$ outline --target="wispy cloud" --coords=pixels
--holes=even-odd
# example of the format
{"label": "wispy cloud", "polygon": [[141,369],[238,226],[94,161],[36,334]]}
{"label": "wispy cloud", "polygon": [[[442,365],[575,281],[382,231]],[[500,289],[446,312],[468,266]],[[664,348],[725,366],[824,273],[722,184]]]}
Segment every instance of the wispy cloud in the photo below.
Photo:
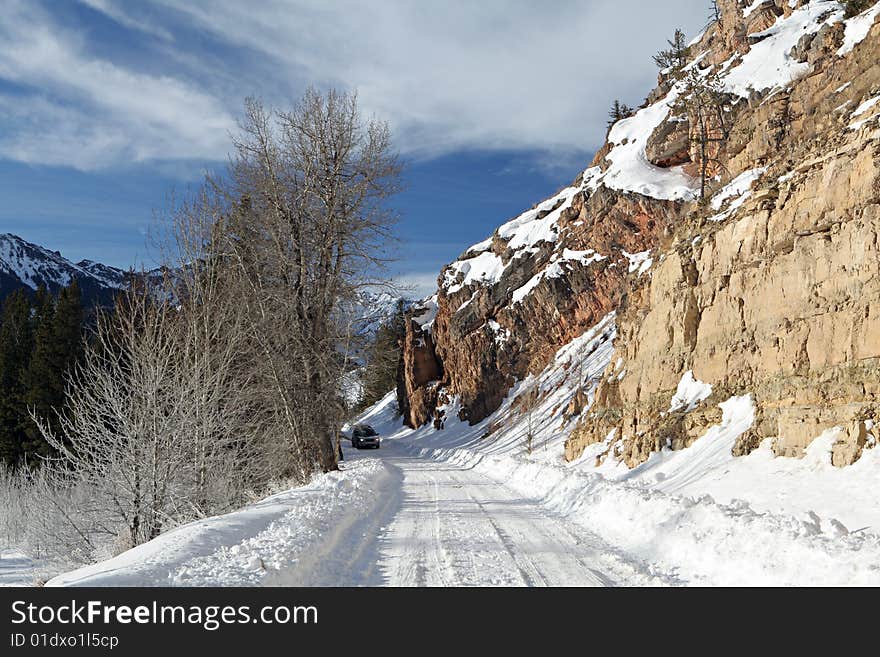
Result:
{"label": "wispy cloud", "polygon": [[536,166],[568,168],[572,160],[583,159],[602,141],[606,110],[614,96],[636,105],[655,76],[650,57],[676,25],[694,32],[704,21],[705,0],[669,0],[647,3],[640,0],[565,0],[550,4],[521,0],[419,2],[396,0],[368,3],[351,0],[265,0],[255,3],[232,0],[145,0],[137,6],[115,0],[78,0],[124,27],[154,37],[154,49],[167,55],[142,67],[125,52],[125,40],[95,48],[84,39],[84,26],[61,24],[51,2],[6,0],[0,19],[0,78],[21,87],[14,93],[1,91],[4,107],[19,107],[0,127],[0,157],[87,168],[154,160],[223,159],[242,96],[260,94],[270,103],[288,104],[310,83],[357,89],[364,108],[391,122],[401,150],[414,158],[429,158],[467,148],[534,152]]}
{"label": "wispy cloud", "polygon": [[153,160],[173,160],[197,157],[224,158],[228,148],[228,134],[236,127],[232,116],[218,99],[170,75],[154,75],[137,72],[87,54],[77,34],[66,32],[52,21],[50,16],[34,3],[8,0],[0,19],[0,78],[18,85],[17,92],[0,94],[0,105],[6,110],[0,140],[0,155],[23,162],[62,165],[88,169],[120,163]]}
{"label": "wispy cloud", "polygon": [[602,142],[607,109],[614,96],[636,105],[657,74],[650,57],[678,23],[693,30],[703,23],[707,4],[702,0],[669,0],[647,3],[640,0],[565,0],[551,4],[522,0],[487,0],[480,2],[413,2],[409,0],[384,0],[380,3],[345,1],[332,3],[313,0],[268,0],[257,4],[226,0],[153,0],[187,13],[192,20],[226,42],[261,52],[276,63],[281,77],[297,76],[302,79],[357,88],[364,105],[392,122],[404,151],[431,156],[464,148],[585,152]]}
{"label": "wispy cloud", "polygon": [[77,0],[82,4],[106,16],[120,25],[129,29],[135,30],[169,41],[173,40],[173,34],[153,21],[133,15],[124,9],[114,0]]}

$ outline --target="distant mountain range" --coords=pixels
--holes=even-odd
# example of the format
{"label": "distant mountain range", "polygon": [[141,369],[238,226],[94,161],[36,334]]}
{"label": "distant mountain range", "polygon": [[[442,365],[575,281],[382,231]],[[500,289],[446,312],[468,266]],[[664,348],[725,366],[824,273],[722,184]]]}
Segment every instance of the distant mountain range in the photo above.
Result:
{"label": "distant mountain range", "polygon": [[[124,270],[89,260],[74,263],[62,256],[60,252],[47,249],[11,234],[0,234],[0,301],[17,289],[35,291],[42,285],[55,294],[76,279],[81,290],[84,302],[89,305],[110,305],[118,291],[125,287],[129,274]],[[159,270],[147,272],[147,276],[159,274]]]}
{"label": "distant mountain range", "polygon": [[[125,288],[131,274],[127,271],[90,260],[83,260],[75,263],[63,257],[61,253],[29,242],[14,234],[0,234],[0,304],[13,290],[22,289],[32,292],[42,285],[54,294],[75,279],[79,285],[86,305],[110,305],[119,291]],[[406,310],[412,303],[386,291],[373,291],[363,290],[357,311],[360,316],[354,327],[359,335],[371,335],[396,312],[400,300]],[[161,268],[144,272],[148,278],[160,278],[163,274]]]}

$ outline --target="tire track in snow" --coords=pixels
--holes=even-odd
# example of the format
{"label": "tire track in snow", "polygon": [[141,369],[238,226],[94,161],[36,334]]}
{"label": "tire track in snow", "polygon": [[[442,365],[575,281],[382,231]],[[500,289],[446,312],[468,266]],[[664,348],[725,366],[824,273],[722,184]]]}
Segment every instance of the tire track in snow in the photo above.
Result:
{"label": "tire track in snow", "polygon": [[375,489],[368,492],[376,503],[365,511],[342,515],[337,525],[316,546],[288,568],[264,579],[262,586],[375,586],[387,583],[387,578],[379,566],[377,542],[382,534],[382,530],[396,514],[400,504],[400,481],[402,474],[399,469],[389,462],[384,462],[384,470],[376,480]]}
{"label": "tire track in snow", "polygon": [[541,574],[530,559],[517,556],[516,545],[507,534],[499,525],[488,512],[483,504],[470,493],[467,495],[477,507],[478,507],[494,530],[502,544],[510,556],[519,571],[520,576],[525,586],[532,587],[536,586],[536,579],[540,579],[542,586],[548,586],[547,581]]}
{"label": "tire track in snow", "polygon": [[362,493],[374,497],[373,503],[352,508],[322,540],[319,547],[271,583],[326,586],[388,585],[395,586],[592,586],[613,585],[615,576],[606,576],[603,571],[615,572],[613,554],[609,555],[602,542],[587,532],[576,532],[535,500],[524,498],[503,484],[469,468],[408,453],[402,446],[391,446],[381,454],[386,469],[375,485]]}
{"label": "tire track in snow", "polygon": [[452,568],[448,553],[443,545],[442,534],[442,514],[440,506],[440,485],[436,478],[432,475],[434,510],[433,537],[435,549],[431,552],[437,569],[437,574],[441,581],[441,586],[448,587],[454,585],[456,578]]}

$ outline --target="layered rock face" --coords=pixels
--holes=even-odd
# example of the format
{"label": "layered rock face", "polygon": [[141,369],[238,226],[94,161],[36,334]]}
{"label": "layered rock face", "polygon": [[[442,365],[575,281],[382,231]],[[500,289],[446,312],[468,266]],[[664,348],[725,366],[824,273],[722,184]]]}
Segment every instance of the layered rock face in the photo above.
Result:
{"label": "layered rock face", "polygon": [[[566,443],[566,458],[575,460],[589,444],[605,443],[603,458],[617,458],[634,467],[659,448],[686,448],[723,419],[718,404],[734,396],[751,396],[756,420],[738,440],[733,453],[745,454],[769,437],[778,456],[798,456],[822,432],[839,426],[833,463],[846,466],[877,441],[880,416],[880,64],[880,5],[847,21],[838,2],[773,0],[762,3],[722,0],[721,17],[691,48],[691,67],[721,80],[724,101],[712,134],[725,133],[708,151],[699,149],[696,126],[677,76],[665,71],[642,110],[616,125],[590,168],[571,187],[500,228],[490,239],[471,248],[441,274],[438,294],[411,315],[401,368],[399,401],[409,424],[442,423],[438,407],[452,395],[460,397],[462,418],[477,423],[496,409],[515,381],[543,369],[554,352],[613,311],[617,313],[616,353],[590,407]],[[672,402],[688,371],[712,393],[678,409]],[[708,199],[697,200],[701,170],[709,171]]]}
{"label": "layered rock face", "polygon": [[[733,453],[744,455],[768,437],[777,456],[801,456],[805,448],[826,429],[840,427],[831,460],[842,467],[857,460],[863,448],[876,442],[876,421],[880,412],[880,131],[873,110],[857,111],[880,93],[880,24],[875,24],[864,41],[845,57],[837,54],[845,39],[845,26],[838,22],[800,40],[792,55],[807,60],[813,68],[777,98],[752,96],[749,107],[741,112],[725,150],[726,168],[735,172],[756,171],[756,181],[733,211],[695,210],[677,229],[673,245],[660,258],[649,281],[635,291],[619,314],[618,352],[627,376],[605,381],[599,389],[596,403],[567,442],[566,457],[574,460],[588,445],[605,441],[606,454],[636,466],[661,447],[686,448],[721,418],[716,404],[734,395],[751,394],[757,415],[752,429],[740,436]],[[712,394],[690,411],[669,411],[681,375],[687,371],[712,385]],[[783,102],[791,119],[780,136],[776,120]]]}
{"label": "layered rock face", "polygon": [[[603,187],[593,190],[582,181],[502,228],[487,242],[472,249],[442,273],[438,294],[411,316],[405,340],[399,390],[399,404],[408,423],[416,427],[434,418],[437,402],[457,394],[462,404],[461,419],[476,423],[497,409],[515,381],[544,368],[559,348],[585,332],[617,307],[627,287],[631,271],[637,269],[677,215],[677,203],[620,193]],[[532,231],[550,239],[535,240]]]}

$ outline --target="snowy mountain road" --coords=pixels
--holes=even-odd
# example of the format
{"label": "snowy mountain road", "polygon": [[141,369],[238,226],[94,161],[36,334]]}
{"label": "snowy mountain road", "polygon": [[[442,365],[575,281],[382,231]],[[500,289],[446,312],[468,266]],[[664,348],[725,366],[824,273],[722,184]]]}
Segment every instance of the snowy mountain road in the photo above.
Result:
{"label": "snowy mountain road", "polygon": [[472,470],[406,453],[400,445],[388,445],[382,456],[389,473],[377,495],[382,496],[375,513],[340,523],[340,530],[326,536],[321,546],[309,557],[265,583],[304,586],[604,586],[619,583],[618,579],[605,573],[610,555],[599,539],[555,516],[536,502],[523,498],[502,484]]}

